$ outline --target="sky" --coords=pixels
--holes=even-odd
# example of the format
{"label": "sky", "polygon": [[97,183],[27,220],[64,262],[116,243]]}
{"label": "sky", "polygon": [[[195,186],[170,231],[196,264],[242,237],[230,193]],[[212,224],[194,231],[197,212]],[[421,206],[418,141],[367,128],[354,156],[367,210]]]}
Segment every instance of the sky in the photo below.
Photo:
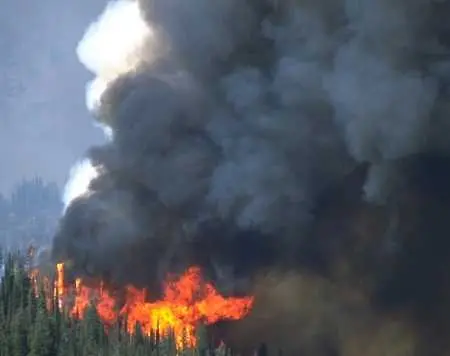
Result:
{"label": "sky", "polygon": [[47,181],[54,181],[63,186],[69,175],[70,167],[81,158],[88,147],[103,141],[103,133],[92,124],[92,120],[85,106],[85,85],[92,76],[79,62],[76,55],[76,47],[86,28],[100,13],[105,6],[106,0],[79,0],[72,2],[65,2],[57,0],[3,0],[0,9],[0,107],[0,154],[0,192],[8,194],[18,181],[38,175]]}

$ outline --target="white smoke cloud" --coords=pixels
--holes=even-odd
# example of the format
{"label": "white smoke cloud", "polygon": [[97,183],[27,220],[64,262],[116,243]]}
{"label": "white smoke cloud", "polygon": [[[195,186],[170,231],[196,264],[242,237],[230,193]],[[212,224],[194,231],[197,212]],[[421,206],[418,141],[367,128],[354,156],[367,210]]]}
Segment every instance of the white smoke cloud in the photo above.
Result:
{"label": "white smoke cloud", "polygon": [[[97,77],[86,85],[86,106],[90,111],[95,112],[103,93],[107,88],[109,83],[121,74],[129,71],[138,65],[144,46],[152,35],[152,31],[144,21],[141,16],[137,2],[128,0],[120,0],[109,3],[98,19],[89,26],[77,47],[77,55],[80,62]],[[89,183],[98,176],[97,168],[92,165],[91,160],[86,158],[78,162],[71,170],[69,180],[65,186],[63,198],[64,206],[64,211],[73,200],[89,192]],[[111,142],[113,133],[110,127],[102,123],[94,124],[101,128],[107,140]]]}
{"label": "white smoke cloud", "polygon": [[153,33],[141,16],[137,2],[129,0],[120,0],[109,3],[98,19],[89,26],[77,48],[77,55],[81,63],[89,70],[96,75],[96,79],[88,84],[86,101],[89,109],[94,110],[103,92],[107,87],[109,82],[113,80],[119,75],[128,71],[137,66],[142,57],[141,52]]}
{"label": "white smoke cloud", "polygon": [[73,200],[89,192],[89,185],[91,181],[97,177],[99,173],[96,167],[93,166],[91,160],[86,158],[73,166],[70,173],[70,177],[65,187],[63,195],[64,212]]}

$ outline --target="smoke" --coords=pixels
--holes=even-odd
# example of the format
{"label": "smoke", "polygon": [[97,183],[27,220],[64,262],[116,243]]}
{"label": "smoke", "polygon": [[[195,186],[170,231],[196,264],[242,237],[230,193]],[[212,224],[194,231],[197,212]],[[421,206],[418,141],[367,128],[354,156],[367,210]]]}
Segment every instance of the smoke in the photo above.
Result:
{"label": "smoke", "polygon": [[71,170],[69,180],[66,184],[64,191],[63,199],[64,207],[64,212],[72,201],[80,196],[88,194],[89,190],[89,186],[90,182],[98,176],[98,172],[88,159],[86,159],[76,164]]}
{"label": "smoke", "polygon": [[[259,285],[256,277],[268,270],[309,270],[320,274],[338,288],[358,289],[364,296],[364,311],[404,312],[421,327],[432,322],[421,317],[431,310],[424,307],[444,292],[442,265],[450,249],[442,240],[445,229],[447,198],[447,176],[448,90],[449,74],[446,18],[441,13],[450,10],[450,2],[425,0],[370,1],[244,0],[125,0],[112,3],[87,31],[77,50],[81,62],[98,76],[88,91],[88,105],[99,124],[110,129],[110,139],[105,145],[91,148],[88,158],[92,175],[88,189],[66,194],[68,204],[53,246],[54,259],[70,260],[74,272],[104,278],[113,283],[130,283],[155,287],[167,271],[176,272],[193,263],[201,265],[208,277],[231,294]],[[379,325],[384,319],[371,316],[366,323]],[[347,307],[341,306],[334,320],[336,324]],[[419,284],[427,281],[428,291],[421,294]],[[416,278],[413,284],[409,273],[425,273]],[[440,251],[436,261],[429,260],[432,253]],[[404,282],[406,292],[394,291]],[[353,321],[353,327],[366,321]]]}
{"label": "smoke", "polygon": [[40,3],[27,0],[20,1],[6,0],[1,2],[0,27],[0,51],[3,55],[0,60],[0,77],[2,84],[0,92],[0,139],[2,151],[7,153],[0,158],[4,172],[0,179],[0,191],[6,195],[10,195],[19,181],[39,176],[45,180],[54,182],[61,186],[67,178],[68,171],[74,160],[81,156],[93,142],[102,142],[101,134],[91,125],[89,116],[84,104],[83,96],[84,86],[90,76],[77,61],[73,53],[80,36],[86,26],[105,4],[105,0],[81,0],[69,8],[59,1],[51,0]]}

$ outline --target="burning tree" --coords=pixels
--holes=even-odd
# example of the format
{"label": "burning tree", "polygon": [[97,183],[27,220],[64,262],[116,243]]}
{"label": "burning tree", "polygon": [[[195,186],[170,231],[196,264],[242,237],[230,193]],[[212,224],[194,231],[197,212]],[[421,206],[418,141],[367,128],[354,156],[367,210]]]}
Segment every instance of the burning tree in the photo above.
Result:
{"label": "burning tree", "polygon": [[64,264],[58,264],[55,285],[56,290],[52,295],[57,297],[59,306],[65,308],[65,301],[72,296],[74,300],[70,309],[70,315],[78,320],[84,318],[92,302],[100,319],[106,327],[112,327],[122,316],[125,321],[126,330],[133,335],[138,327],[144,335],[151,337],[158,335],[167,338],[172,331],[178,349],[197,346],[196,330],[199,324],[213,324],[223,319],[228,320],[237,320],[243,318],[251,308],[253,301],[253,297],[241,298],[223,298],[211,284],[203,282],[199,267],[191,267],[178,279],[172,277],[165,285],[163,300],[155,302],[148,302],[146,289],[140,290],[132,286],[126,286],[124,299],[122,303],[100,283],[97,287],[91,287],[84,285],[82,279],[76,279],[75,286],[66,287],[64,283]]}
{"label": "burning tree", "polygon": [[0,328],[5,331],[0,344],[0,356],[20,355],[41,356],[57,354],[67,356],[79,352],[84,355],[93,354],[101,351],[105,355],[149,354],[156,350],[162,355],[178,355],[188,350],[209,348],[202,336],[202,325],[212,324],[222,319],[237,320],[244,317],[249,311],[253,303],[253,297],[239,298],[226,298],[220,295],[211,284],[203,281],[199,268],[193,267],[177,278],[173,276],[168,277],[165,287],[164,299],[154,302],[148,302],[147,291],[128,286],[123,293],[109,289],[101,282],[95,285],[84,283],[82,279],[77,279],[73,285],[65,280],[63,263],[57,263],[54,276],[49,276],[29,267],[28,259],[18,255],[7,257],[5,264],[5,273],[0,286]]}

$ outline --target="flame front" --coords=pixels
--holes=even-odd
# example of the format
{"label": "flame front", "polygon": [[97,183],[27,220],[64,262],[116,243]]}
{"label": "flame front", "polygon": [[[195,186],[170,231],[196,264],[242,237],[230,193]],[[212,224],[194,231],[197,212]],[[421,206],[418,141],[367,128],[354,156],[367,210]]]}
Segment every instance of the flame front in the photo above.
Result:
{"label": "flame front", "polygon": [[59,262],[56,266],[57,274],[57,278],[55,282],[55,290],[54,295],[57,299],[59,308],[62,308],[63,304],[64,288],[64,264]]}
{"label": "flame front", "polygon": [[199,324],[212,324],[220,320],[239,320],[247,314],[253,303],[253,297],[237,298],[226,298],[220,295],[212,285],[202,281],[201,273],[199,267],[191,267],[178,279],[166,282],[164,289],[164,297],[161,301],[153,302],[148,302],[146,290],[140,290],[131,286],[126,287],[125,300],[120,310],[115,298],[100,284],[99,288],[93,288],[83,285],[82,279],[76,279],[74,287],[65,288],[64,281],[64,266],[61,262],[57,267],[57,279],[55,283],[55,294],[61,309],[65,298],[73,294],[74,298],[70,313],[74,318],[83,318],[86,311],[90,304],[94,303],[99,316],[106,327],[113,325],[119,317],[126,316],[128,333],[133,334],[139,324],[143,333],[149,336],[153,335],[168,336],[172,331],[178,348],[193,347],[197,344],[196,329]]}

